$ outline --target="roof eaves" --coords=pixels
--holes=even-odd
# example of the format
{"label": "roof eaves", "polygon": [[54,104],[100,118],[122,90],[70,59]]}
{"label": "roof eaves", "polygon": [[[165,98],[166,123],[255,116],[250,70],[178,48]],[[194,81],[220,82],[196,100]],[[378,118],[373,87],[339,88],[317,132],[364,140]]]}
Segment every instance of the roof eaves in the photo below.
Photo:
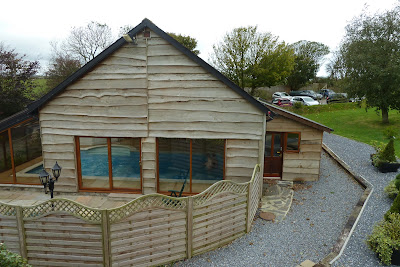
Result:
{"label": "roof eaves", "polygon": [[10,116],[0,121],[0,132],[2,132],[8,128],[20,123],[26,120],[35,116],[36,115],[34,112],[30,112],[27,108]]}

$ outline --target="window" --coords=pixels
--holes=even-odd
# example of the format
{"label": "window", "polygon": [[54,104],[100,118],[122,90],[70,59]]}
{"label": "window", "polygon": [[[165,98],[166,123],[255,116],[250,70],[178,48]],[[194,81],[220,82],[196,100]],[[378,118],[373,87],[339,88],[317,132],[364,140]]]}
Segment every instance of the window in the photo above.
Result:
{"label": "window", "polygon": [[225,149],[225,140],[217,139],[186,139],[164,138],[157,138],[158,150],[158,191],[166,193],[169,190],[181,190],[185,178],[186,184],[183,193],[198,193],[203,191],[211,185],[218,181],[223,180],[224,175]]}
{"label": "window", "polygon": [[105,138],[83,137],[77,137],[76,140],[78,159],[79,187],[85,190],[103,191],[118,190],[141,191],[141,186],[140,150],[140,138]]}
{"label": "window", "polygon": [[285,152],[298,152],[300,151],[299,146],[300,148],[300,133],[286,133],[285,136],[285,144],[286,144],[285,148]]}
{"label": "window", "polygon": [[31,119],[8,129],[0,134],[0,183],[34,184],[40,184],[38,176],[39,173],[42,169],[42,152],[39,121],[36,119]]}

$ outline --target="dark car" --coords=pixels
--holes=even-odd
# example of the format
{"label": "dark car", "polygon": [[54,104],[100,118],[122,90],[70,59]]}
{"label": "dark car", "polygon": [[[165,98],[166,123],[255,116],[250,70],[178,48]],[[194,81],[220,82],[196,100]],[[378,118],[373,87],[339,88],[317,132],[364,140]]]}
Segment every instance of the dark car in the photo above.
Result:
{"label": "dark car", "polygon": [[344,94],[336,93],[335,94],[331,94],[331,95],[327,97],[327,104],[332,103],[342,103],[349,102],[349,100]]}
{"label": "dark car", "polygon": [[329,97],[334,94],[337,94],[331,89],[321,89],[319,93],[325,98]]}

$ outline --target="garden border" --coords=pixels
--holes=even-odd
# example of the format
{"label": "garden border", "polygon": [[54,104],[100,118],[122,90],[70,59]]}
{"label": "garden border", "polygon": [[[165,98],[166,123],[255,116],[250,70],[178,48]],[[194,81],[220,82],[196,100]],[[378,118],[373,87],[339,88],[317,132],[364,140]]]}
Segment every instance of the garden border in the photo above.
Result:
{"label": "garden border", "polygon": [[364,190],[363,193],[348,219],[346,224],[339,237],[332,249],[332,252],[326,256],[314,266],[317,267],[329,266],[339,259],[343,252],[359,220],[368,201],[374,190],[374,188],[372,184],[362,176],[356,173],[337,155],[325,144],[323,142],[322,146],[323,150],[341,166]]}

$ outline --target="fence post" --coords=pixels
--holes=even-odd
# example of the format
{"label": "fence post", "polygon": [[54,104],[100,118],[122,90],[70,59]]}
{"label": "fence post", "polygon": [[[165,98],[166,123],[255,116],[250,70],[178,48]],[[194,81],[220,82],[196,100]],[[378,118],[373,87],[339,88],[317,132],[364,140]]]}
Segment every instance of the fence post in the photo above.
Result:
{"label": "fence post", "polygon": [[20,255],[24,258],[27,259],[27,254],[26,239],[24,226],[23,215],[22,207],[17,205],[16,210],[17,226],[19,238],[20,251]]}
{"label": "fence post", "polygon": [[247,205],[246,228],[246,232],[247,234],[250,230],[251,226],[251,220],[250,216],[251,212],[251,199],[252,189],[254,181],[252,181],[248,184],[247,201]]}
{"label": "fence post", "polygon": [[263,194],[263,174],[261,173],[261,169],[259,165],[258,170],[258,175],[260,187],[259,196],[259,200],[260,202]]}
{"label": "fence post", "polygon": [[111,267],[111,246],[110,229],[109,214],[108,210],[102,210],[102,221],[101,225],[102,231],[103,251],[103,258],[104,266],[107,267]]}
{"label": "fence post", "polygon": [[193,236],[193,197],[191,196],[190,195],[187,199],[188,203],[187,201],[187,257],[189,260],[192,256],[192,242]]}

